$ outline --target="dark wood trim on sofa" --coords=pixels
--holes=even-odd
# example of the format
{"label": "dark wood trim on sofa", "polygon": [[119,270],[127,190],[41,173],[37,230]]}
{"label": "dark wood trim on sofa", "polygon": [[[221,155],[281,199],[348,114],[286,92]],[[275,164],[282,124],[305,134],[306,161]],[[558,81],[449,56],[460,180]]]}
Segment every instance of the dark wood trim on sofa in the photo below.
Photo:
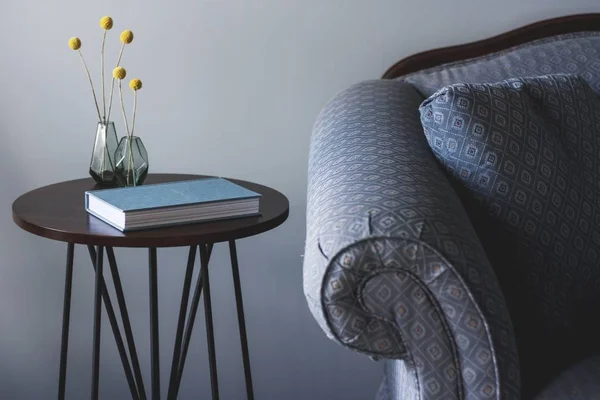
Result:
{"label": "dark wood trim on sofa", "polygon": [[427,51],[413,55],[399,61],[388,69],[382,77],[384,79],[392,79],[415,72],[447,63],[482,56],[499,51],[531,41],[566,33],[589,31],[600,31],[600,13],[567,16],[541,21],[486,39],[470,43]]}

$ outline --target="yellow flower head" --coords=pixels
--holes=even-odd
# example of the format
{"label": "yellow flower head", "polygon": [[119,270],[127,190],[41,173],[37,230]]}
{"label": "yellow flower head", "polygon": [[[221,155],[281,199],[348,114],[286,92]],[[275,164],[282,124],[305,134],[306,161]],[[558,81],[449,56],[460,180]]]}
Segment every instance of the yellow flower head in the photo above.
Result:
{"label": "yellow flower head", "polygon": [[120,38],[120,40],[125,44],[130,44],[133,40],[134,36],[131,30],[125,30],[121,33]]}
{"label": "yellow flower head", "polygon": [[136,91],[142,88],[142,81],[139,79],[132,79],[129,85],[132,90]]}
{"label": "yellow flower head", "polygon": [[69,39],[68,44],[69,48],[70,48],[73,50],[78,50],[81,46],[81,40],[77,37],[73,37]]}
{"label": "yellow flower head", "polygon": [[113,26],[113,20],[112,18],[108,16],[103,16],[100,21],[100,25],[102,28],[106,30],[110,30]]}
{"label": "yellow flower head", "polygon": [[126,70],[124,67],[118,66],[113,71],[113,77],[120,80],[124,79],[126,76]]}

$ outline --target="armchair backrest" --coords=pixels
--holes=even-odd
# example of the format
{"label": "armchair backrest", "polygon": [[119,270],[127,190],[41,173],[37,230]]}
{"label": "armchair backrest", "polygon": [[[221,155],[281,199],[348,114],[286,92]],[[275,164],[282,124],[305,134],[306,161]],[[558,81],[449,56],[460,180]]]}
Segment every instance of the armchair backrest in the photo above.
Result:
{"label": "armchair backrest", "polygon": [[535,41],[503,51],[477,58],[460,61],[431,68],[398,78],[412,84],[424,97],[428,97],[444,86],[456,83],[492,83],[511,78],[536,76],[561,73],[566,74],[576,74],[582,76],[596,91],[600,92],[600,32],[583,32],[560,35]]}
{"label": "armchair backrest", "polygon": [[[600,333],[595,327],[599,325],[595,319],[600,301],[600,265],[592,269],[584,265],[563,265],[557,270],[547,261],[543,266],[525,265],[517,259],[518,255],[506,249],[515,249],[526,244],[517,242],[511,232],[483,209],[470,193],[457,182],[453,182],[456,191],[463,202],[500,282],[514,323],[521,361],[524,382],[530,379],[527,370],[537,368],[542,360],[548,359],[548,363],[558,369],[599,348],[597,337]],[[539,40],[497,53],[474,59],[451,63],[408,75],[398,79],[412,84],[425,98],[443,87],[455,83],[492,83],[512,78],[559,74],[575,74],[584,78],[595,91],[600,93],[600,32],[581,32],[561,35]],[[594,235],[600,235],[599,221],[590,221],[593,228],[586,240],[593,240]],[[569,325],[555,331],[549,331],[548,326]],[[564,310],[573,309],[573,314],[565,319]],[[600,171],[596,171],[596,178],[600,177]]]}

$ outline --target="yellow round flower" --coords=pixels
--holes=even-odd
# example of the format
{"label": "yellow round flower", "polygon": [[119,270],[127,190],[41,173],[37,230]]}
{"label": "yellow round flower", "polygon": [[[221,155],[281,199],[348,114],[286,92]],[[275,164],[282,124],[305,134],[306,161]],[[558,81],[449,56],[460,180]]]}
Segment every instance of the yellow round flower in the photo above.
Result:
{"label": "yellow round flower", "polygon": [[70,48],[73,50],[78,50],[81,46],[81,40],[77,37],[73,37],[69,39],[68,44],[69,48]]}
{"label": "yellow round flower", "polygon": [[113,26],[113,20],[112,18],[108,16],[103,16],[100,21],[100,25],[102,28],[106,30],[110,30]]}
{"label": "yellow round flower", "polygon": [[120,38],[120,39],[123,43],[128,44],[130,44],[133,40],[134,36],[131,30],[125,30],[121,33]]}
{"label": "yellow round flower", "polygon": [[142,81],[139,79],[132,79],[129,85],[132,90],[136,91],[142,88]]}
{"label": "yellow round flower", "polygon": [[113,77],[120,80],[124,79],[126,76],[126,70],[124,67],[118,66],[113,71]]}

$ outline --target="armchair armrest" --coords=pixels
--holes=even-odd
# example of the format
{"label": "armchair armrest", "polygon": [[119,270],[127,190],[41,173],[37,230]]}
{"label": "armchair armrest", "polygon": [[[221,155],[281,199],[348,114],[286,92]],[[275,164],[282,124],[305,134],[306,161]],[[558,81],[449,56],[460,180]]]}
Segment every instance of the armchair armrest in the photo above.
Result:
{"label": "armchair armrest", "polygon": [[436,161],[426,141],[419,119],[418,108],[422,98],[411,85],[400,81],[382,80],[360,83],[337,95],[322,111],[314,127],[310,151],[307,214],[307,235],[304,268],[304,290],[311,312],[328,336],[344,346],[373,357],[403,360],[413,376],[415,389],[422,399],[476,399],[487,398],[518,399],[520,387],[517,353],[511,321],[497,280],[462,205]]}

